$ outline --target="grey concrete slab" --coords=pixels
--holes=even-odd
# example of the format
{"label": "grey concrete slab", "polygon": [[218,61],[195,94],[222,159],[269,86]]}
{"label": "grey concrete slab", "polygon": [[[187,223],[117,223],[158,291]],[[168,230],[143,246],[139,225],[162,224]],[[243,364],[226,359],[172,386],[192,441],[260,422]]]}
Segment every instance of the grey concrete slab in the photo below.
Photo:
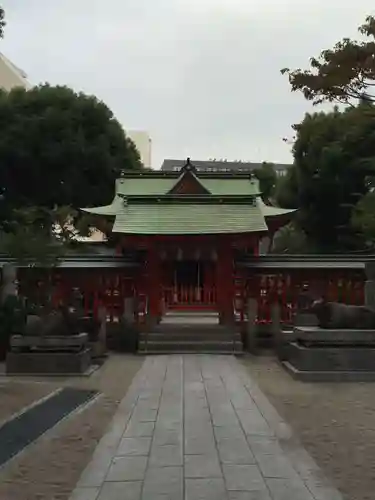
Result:
{"label": "grey concrete slab", "polygon": [[160,497],[164,495],[167,498],[178,500],[183,499],[183,467],[152,467],[147,470],[144,483],[142,499],[152,499]]}
{"label": "grey concrete slab", "polygon": [[228,500],[272,500],[268,490],[263,490],[261,491],[249,491],[245,492],[235,491],[230,491],[229,494]]}
{"label": "grey concrete slab", "polygon": [[141,496],[142,486],[142,482],[140,481],[136,482],[128,481],[126,482],[108,482],[104,483],[99,496],[97,500],[140,500]]}
{"label": "grey concrete slab", "polygon": [[213,454],[197,455],[185,455],[184,462],[184,470],[185,478],[222,478],[222,472],[217,454],[218,453]]}
{"label": "grey concrete slab", "polygon": [[225,486],[225,484],[222,478],[208,478],[204,479],[185,479],[185,500],[228,500],[227,492]]}
{"label": "grey concrete slab", "polygon": [[274,478],[271,479],[267,479],[267,484],[270,490],[273,500],[315,500],[311,493],[303,483],[301,480],[293,481],[288,479]]}
{"label": "grey concrete slab", "polygon": [[144,456],[139,456],[131,457],[125,456],[123,457],[114,457],[113,461],[107,474],[106,481],[143,481],[145,473],[148,459],[148,457]]}
{"label": "grey concrete slab", "polygon": [[124,437],[121,441],[118,449],[116,455],[119,456],[148,456],[150,450],[151,444],[151,437]]}
{"label": "grey concrete slab", "polygon": [[294,437],[291,429],[281,418],[254,381],[234,357],[205,355],[165,355],[147,358],[126,396],[119,406],[108,433],[104,435],[80,480],[70,500],[274,500],[342,500],[341,496],[323,476],[316,464]]}
{"label": "grey concrete slab", "polygon": [[298,479],[298,474],[284,454],[273,454],[269,455],[259,454],[255,456],[259,466],[262,473],[265,478],[284,478],[292,480]]}
{"label": "grey concrete slab", "polygon": [[245,438],[240,439],[224,438],[217,443],[217,445],[220,461],[224,464],[239,464],[237,465],[243,464],[248,465],[256,463],[255,457],[251,451],[249,446]]}
{"label": "grey concrete slab", "polygon": [[86,487],[88,488],[82,487],[78,487],[80,488],[76,488],[72,496],[71,495],[71,500],[97,500],[100,490],[99,488],[94,488]]}
{"label": "grey concrete slab", "polygon": [[183,451],[182,446],[178,445],[171,445],[157,446],[157,445],[152,447],[149,462],[150,466],[155,467],[178,466],[183,466]]}
{"label": "grey concrete slab", "polygon": [[261,491],[267,489],[264,479],[257,465],[223,465],[223,471],[226,484],[228,490],[241,491]]}
{"label": "grey concrete slab", "polygon": [[122,437],[152,437],[154,433],[155,422],[140,422],[133,418],[132,418],[129,423]]}

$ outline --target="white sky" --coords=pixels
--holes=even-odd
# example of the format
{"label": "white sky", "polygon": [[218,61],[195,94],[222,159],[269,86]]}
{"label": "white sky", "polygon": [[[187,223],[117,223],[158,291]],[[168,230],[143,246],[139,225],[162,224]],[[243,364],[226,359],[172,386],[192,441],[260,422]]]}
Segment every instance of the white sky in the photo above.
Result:
{"label": "white sky", "polygon": [[31,83],[64,84],[97,96],[106,102],[125,129],[148,130],[153,140],[153,167],[158,168],[164,158],[180,158],[207,159],[211,157],[257,161],[291,162],[290,148],[281,138],[292,135],[291,124],[299,122],[311,107],[300,94],[291,94],[287,78],[279,73],[282,67],[307,67],[309,58],[344,37],[357,37],[357,28],[375,8],[374,1],[362,0],[348,3],[340,0],[105,0],[0,0],[5,9],[8,23],[5,39],[0,42],[0,50],[27,73]]}

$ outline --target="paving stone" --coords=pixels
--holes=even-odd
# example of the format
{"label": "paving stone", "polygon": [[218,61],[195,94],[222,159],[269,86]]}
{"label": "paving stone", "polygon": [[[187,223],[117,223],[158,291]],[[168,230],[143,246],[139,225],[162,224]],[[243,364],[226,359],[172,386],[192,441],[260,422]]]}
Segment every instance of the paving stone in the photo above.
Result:
{"label": "paving stone", "polygon": [[[268,490],[263,490],[261,491],[249,491],[245,492],[235,491],[230,491],[229,494],[228,500],[272,500]],[[289,500],[293,500],[295,499],[291,499]]]}
{"label": "paving stone", "polygon": [[[327,483],[319,482],[318,469],[302,448],[287,448],[285,454],[276,437],[283,438],[279,431],[285,424],[256,385],[232,357],[196,356],[172,356],[147,357],[136,389],[131,394],[131,404],[122,402],[111,426],[112,431],[103,437],[93,456],[93,460],[86,469],[71,500],[321,500],[342,500],[338,492]],[[295,457],[301,457],[298,461],[298,476],[295,466]]]}
{"label": "paving stone", "polygon": [[216,449],[214,437],[209,435],[203,438],[199,436],[193,437],[185,437],[185,446],[184,451],[186,455],[202,455],[206,454],[215,453]]}
{"label": "paving stone", "polygon": [[139,409],[135,408],[134,412],[132,417],[139,422],[152,422],[156,420],[157,414],[157,410],[155,409],[147,409],[141,408]]}
{"label": "paving stone", "polygon": [[287,478],[294,479],[299,477],[297,473],[287,458],[283,455],[279,454],[267,455],[262,454],[256,456],[257,461],[264,477],[269,478]]}
{"label": "paving stone", "polygon": [[184,463],[185,467],[184,472],[186,478],[209,478],[222,477],[222,472],[220,466],[219,460],[217,454],[210,454],[208,455],[186,455],[184,458]]}
{"label": "paving stone", "polygon": [[212,412],[212,421],[213,425],[218,426],[229,426],[234,425],[234,426],[238,425],[238,420],[236,415],[233,411],[229,412],[220,411],[222,412]]}
{"label": "paving stone", "polygon": [[170,445],[180,445],[181,447],[183,434],[182,430],[157,430],[154,435],[153,442],[154,444],[159,446]]}
{"label": "paving stone", "polygon": [[270,490],[274,500],[315,500],[309,491],[302,482],[297,480],[293,481],[287,479],[273,478],[271,479],[267,479],[267,484]]}
{"label": "paving stone", "polygon": [[119,447],[116,454],[118,456],[132,455],[135,456],[147,456],[149,453],[151,445],[151,437],[126,437],[121,440]]}
{"label": "paving stone", "polygon": [[277,454],[281,454],[282,450],[276,437],[253,435],[247,435],[247,440],[251,449],[255,456],[259,454],[268,455]]}
{"label": "paving stone", "polygon": [[154,468],[149,468],[146,474],[144,483],[142,500],[152,500],[163,496],[167,499],[176,500],[182,500],[183,496],[183,471],[182,467],[156,467]]}
{"label": "paving stone", "polygon": [[142,456],[138,457],[115,457],[107,475],[106,481],[136,481],[143,480],[145,474],[147,463],[148,457],[144,457]]}
{"label": "paving stone", "polygon": [[267,422],[258,410],[238,410],[237,415],[241,423],[241,425],[245,433],[248,434],[263,435],[270,436],[274,435],[274,431],[270,427]]}
{"label": "paving stone", "polygon": [[123,437],[152,437],[154,432],[155,422],[139,422],[135,419],[131,419],[124,433]]}
{"label": "paving stone", "polygon": [[185,500],[228,500],[224,482],[222,478],[208,478],[204,479],[185,479]]}
{"label": "paving stone", "polygon": [[223,465],[223,469],[226,485],[228,490],[243,491],[257,491],[266,490],[266,485],[257,465]]}
{"label": "paving stone", "polygon": [[183,466],[183,459],[182,446],[177,445],[169,445],[161,446],[153,445],[150,456],[150,466],[154,467],[177,466]]}
{"label": "paving stone", "polygon": [[127,481],[129,482],[108,482],[104,483],[103,487],[99,496],[97,500],[140,500],[141,498],[142,482],[138,481],[138,482]]}
{"label": "paving stone", "polygon": [[220,461],[225,464],[256,464],[255,458],[249,447],[245,438],[241,439],[222,438],[217,445]]}
{"label": "paving stone", "polygon": [[219,442],[223,439],[229,439],[227,438],[236,439],[242,439],[244,435],[243,431],[242,430],[239,426],[240,425],[234,425],[230,426],[213,426],[216,441]]}
{"label": "paving stone", "polygon": [[97,500],[100,490],[100,488],[93,488],[89,487],[87,488],[83,487],[79,487],[74,490],[74,491],[70,499],[71,500]]}

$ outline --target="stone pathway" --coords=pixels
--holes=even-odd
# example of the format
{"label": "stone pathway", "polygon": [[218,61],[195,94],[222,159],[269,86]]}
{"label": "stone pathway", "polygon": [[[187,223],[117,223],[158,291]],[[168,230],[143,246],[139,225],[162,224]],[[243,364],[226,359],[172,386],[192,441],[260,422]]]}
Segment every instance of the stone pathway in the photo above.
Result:
{"label": "stone pathway", "polygon": [[284,423],[258,387],[235,358],[230,356],[188,355],[172,355],[146,358],[145,362],[120,406],[109,430],[103,437],[70,500],[341,500],[341,495],[324,479],[320,470],[308,454],[296,442],[288,425]]}

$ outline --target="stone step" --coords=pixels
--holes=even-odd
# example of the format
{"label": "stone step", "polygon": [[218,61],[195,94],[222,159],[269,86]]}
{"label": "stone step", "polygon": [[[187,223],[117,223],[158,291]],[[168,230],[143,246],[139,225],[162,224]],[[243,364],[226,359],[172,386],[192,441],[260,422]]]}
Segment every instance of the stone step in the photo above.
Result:
{"label": "stone step", "polygon": [[198,332],[184,332],[175,331],[171,332],[160,332],[140,333],[140,340],[159,341],[171,341],[175,342],[194,341],[200,341],[198,342],[207,341],[226,342],[241,341],[241,336],[239,332],[233,333],[211,333],[196,331]]}
{"label": "stone step", "polygon": [[242,343],[238,341],[234,342],[202,341],[183,341],[179,342],[167,341],[150,341],[146,342],[142,340],[139,343],[139,352],[176,352],[174,353],[183,352],[236,352],[241,353],[243,349]]}
{"label": "stone step", "polygon": [[230,328],[226,325],[212,324],[203,324],[199,323],[195,324],[177,323],[165,323],[161,322],[153,327],[153,332],[175,332],[173,331],[192,333],[198,332],[217,333],[227,333],[233,330]]}

